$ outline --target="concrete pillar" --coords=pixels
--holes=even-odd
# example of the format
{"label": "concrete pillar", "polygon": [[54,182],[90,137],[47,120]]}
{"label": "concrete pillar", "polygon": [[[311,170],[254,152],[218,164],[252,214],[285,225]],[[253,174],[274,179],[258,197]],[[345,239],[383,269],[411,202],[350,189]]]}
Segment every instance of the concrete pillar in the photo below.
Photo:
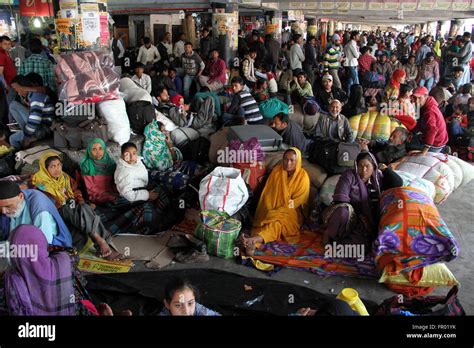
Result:
{"label": "concrete pillar", "polygon": [[328,33],[328,37],[332,37],[334,34],[336,28],[336,24],[335,21],[332,20],[328,22],[328,27],[327,31]]}
{"label": "concrete pillar", "polygon": [[236,2],[232,3],[231,2],[226,4],[214,3],[212,5],[213,14],[212,15],[212,25],[215,47],[217,47],[222,58],[226,63],[228,67],[235,66],[238,47],[238,5]]}

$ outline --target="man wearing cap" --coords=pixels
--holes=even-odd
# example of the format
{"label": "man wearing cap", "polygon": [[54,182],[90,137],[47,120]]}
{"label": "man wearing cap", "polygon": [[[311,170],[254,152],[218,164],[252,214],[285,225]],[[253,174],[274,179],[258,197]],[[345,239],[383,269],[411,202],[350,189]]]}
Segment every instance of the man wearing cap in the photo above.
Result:
{"label": "man wearing cap", "polygon": [[414,133],[421,132],[421,139],[424,145],[422,152],[418,155],[424,155],[430,152],[441,152],[444,148],[448,141],[448,134],[445,120],[439,108],[436,99],[430,96],[427,87],[419,87],[414,91],[413,96],[414,100],[417,107],[420,111],[420,118],[413,132]]}
{"label": "man wearing cap", "polygon": [[318,139],[328,139],[336,141],[350,143],[354,142],[354,135],[348,120],[344,115],[340,114],[342,107],[342,103],[336,99],[331,101],[329,108],[329,113],[320,114],[322,115],[319,119],[314,132],[314,138]]}
{"label": "man wearing cap", "polygon": [[6,236],[17,227],[21,225],[33,225],[39,228],[44,234],[47,240],[50,245],[68,248],[72,248],[72,240],[71,233],[61,217],[53,202],[43,193],[37,190],[25,189],[27,190],[21,190],[17,183],[10,181],[0,181],[0,215],[2,223],[0,227],[3,231],[2,235]]}
{"label": "man wearing cap", "polygon": [[322,77],[321,87],[320,85],[314,87],[314,95],[316,100],[321,107],[325,111],[329,111],[329,106],[332,100],[336,99],[340,101],[341,103],[345,104],[348,99],[347,95],[341,88],[337,87],[333,84],[333,76],[328,74],[327,74]]}
{"label": "man wearing cap", "polygon": [[333,39],[332,37],[333,44],[328,47],[324,56],[324,64],[325,68],[333,78],[334,84],[337,88],[342,88],[342,86],[338,75],[338,71],[340,67],[342,53],[341,40],[340,36],[338,34],[334,34]]}

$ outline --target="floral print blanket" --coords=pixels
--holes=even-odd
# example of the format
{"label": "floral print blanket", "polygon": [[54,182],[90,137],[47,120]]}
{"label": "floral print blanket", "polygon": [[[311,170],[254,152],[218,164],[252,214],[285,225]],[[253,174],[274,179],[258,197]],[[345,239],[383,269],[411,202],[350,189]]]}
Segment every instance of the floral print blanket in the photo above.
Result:
{"label": "floral print blanket", "polygon": [[382,197],[380,205],[381,211],[381,217],[378,237],[374,243],[375,262],[377,270],[382,273],[385,268],[389,275],[398,274],[402,272],[411,272],[422,267],[442,261],[451,261],[459,255],[459,246],[430,197],[421,191],[410,187],[400,187],[385,191]]}

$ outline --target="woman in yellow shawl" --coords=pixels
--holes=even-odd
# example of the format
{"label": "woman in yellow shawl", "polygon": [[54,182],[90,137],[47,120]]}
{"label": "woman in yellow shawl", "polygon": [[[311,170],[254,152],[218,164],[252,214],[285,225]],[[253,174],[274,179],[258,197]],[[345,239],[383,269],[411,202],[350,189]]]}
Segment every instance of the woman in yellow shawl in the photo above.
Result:
{"label": "woman in yellow shawl", "polygon": [[77,187],[76,183],[67,173],[63,172],[61,159],[55,152],[48,152],[39,159],[39,171],[33,175],[32,182],[38,189],[44,192],[55,200],[58,209],[61,216],[73,235],[74,247],[79,250],[83,249],[89,237],[94,242],[99,256],[108,259],[117,259],[121,257],[119,253],[111,249],[107,241],[111,238],[110,232],[105,228],[100,219],[91,206],[85,202],[80,191]]}
{"label": "woman in yellow shawl", "polygon": [[303,222],[302,208],[307,204],[309,198],[310,184],[310,180],[308,174],[302,167],[302,157],[299,149],[292,147],[284,153],[283,162],[273,169],[265,186],[258,204],[250,238],[242,236],[242,241],[247,255],[251,256],[261,243],[266,243],[283,239],[287,242],[292,243],[298,242],[300,233],[300,228]]}

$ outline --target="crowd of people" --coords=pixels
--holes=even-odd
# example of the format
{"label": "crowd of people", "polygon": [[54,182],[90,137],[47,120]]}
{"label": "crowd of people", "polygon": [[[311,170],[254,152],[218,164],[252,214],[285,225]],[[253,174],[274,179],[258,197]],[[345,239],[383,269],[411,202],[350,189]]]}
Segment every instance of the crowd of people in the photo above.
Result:
{"label": "crowd of people", "polygon": [[[122,33],[110,42],[117,74],[128,77],[151,96],[155,109],[179,126],[201,123],[194,128],[212,126],[216,132],[230,126],[267,124],[280,134],[288,148],[282,155],[282,161],[271,172],[257,202],[252,227],[240,236],[242,252],[251,256],[261,244],[281,240],[291,243],[298,240],[304,217],[303,211],[309,203],[310,177],[302,165],[303,159],[308,158],[325,142],[358,143],[361,151],[355,159],[355,167],[343,173],[336,187],[333,204],[322,213],[324,243],[363,244],[368,253],[376,235],[379,218],[379,201],[384,190],[403,185],[402,179],[389,165],[410,152],[417,155],[452,151],[451,147],[461,146],[473,135],[474,111],[471,83],[472,46],[470,33],[450,38],[400,33],[343,31],[333,34],[325,48],[315,36],[284,32],[281,44],[270,33],[263,37],[256,31],[239,36],[239,66],[227,66],[208,29],[203,28],[198,50],[180,33],[173,46],[170,33],[164,33],[155,46],[148,37],[144,37],[131,71],[124,61],[125,51]],[[35,243],[40,249],[41,266],[29,266],[30,259],[19,259],[6,274],[7,301],[11,314],[53,314],[95,313],[82,290],[77,277],[66,283],[44,284],[37,281],[37,277],[51,277],[51,281],[76,273],[74,259],[90,237],[99,256],[113,260],[124,257],[110,246],[111,236],[122,233],[153,234],[167,230],[183,218],[185,210],[178,208],[176,197],[149,174],[196,165],[191,149],[174,144],[164,123],[154,119],[143,129],[144,143],[142,153],[134,142],[121,143],[121,157],[116,163],[109,154],[106,142],[99,138],[90,141],[81,164],[79,180],[63,170],[63,159],[54,152],[45,154],[39,161],[39,170],[31,177],[31,188],[22,188],[13,181],[0,181],[0,201],[2,234],[13,243]],[[52,135],[50,128],[55,117],[56,91],[61,83],[54,78],[54,40],[46,36],[30,38],[26,49],[5,36],[0,38],[0,83],[2,90],[2,124],[0,144],[11,152],[27,149]],[[162,315],[220,315],[196,302],[194,288],[186,282],[179,282],[167,288]],[[401,123],[391,134],[387,141],[374,141],[355,136],[348,118],[372,111],[384,113]],[[313,130],[309,132],[292,120],[292,113],[279,110],[268,117],[266,106],[271,102],[311,116],[320,115]],[[64,294],[77,292],[76,303],[65,305]],[[15,123],[18,129],[11,134],[5,125]],[[315,314],[308,309],[302,309],[301,315]],[[27,298],[44,301],[41,306]],[[47,296],[55,292],[62,296]]]}

